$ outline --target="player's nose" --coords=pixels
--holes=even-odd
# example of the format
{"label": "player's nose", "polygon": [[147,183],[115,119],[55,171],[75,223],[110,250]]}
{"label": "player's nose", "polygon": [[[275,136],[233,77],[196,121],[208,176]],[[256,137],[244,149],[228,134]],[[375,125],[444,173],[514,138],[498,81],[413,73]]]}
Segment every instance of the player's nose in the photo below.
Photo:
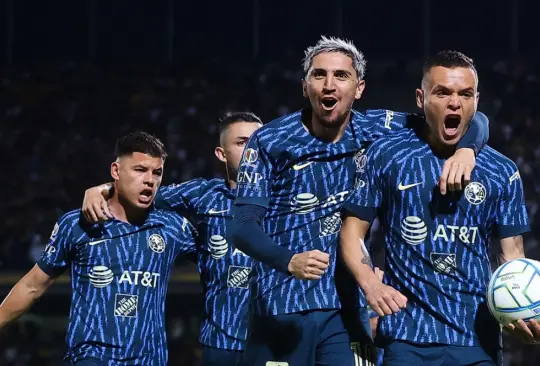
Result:
{"label": "player's nose", "polygon": [[333,76],[334,75],[327,75],[326,79],[325,77],[324,90],[327,91],[331,91],[335,90],[335,80]]}
{"label": "player's nose", "polygon": [[460,108],[461,106],[461,102],[459,96],[455,95],[451,95],[449,99],[448,106],[451,110],[456,110]]}

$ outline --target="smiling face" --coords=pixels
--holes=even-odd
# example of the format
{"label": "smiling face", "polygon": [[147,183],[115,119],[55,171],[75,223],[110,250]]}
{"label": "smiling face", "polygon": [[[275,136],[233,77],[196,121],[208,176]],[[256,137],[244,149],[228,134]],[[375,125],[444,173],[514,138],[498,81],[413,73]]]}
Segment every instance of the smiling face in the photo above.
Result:
{"label": "smiling face", "polygon": [[364,89],[365,84],[363,80],[359,80],[358,76],[354,68],[351,57],[341,52],[326,52],[316,55],[313,59],[311,67],[308,71],[305,79],[302,83],[304,97],[309,98],[315,120],[322,124],[324,127],[335,128],[346,122],[355,100],[360,98]]}
{"label": "smiling face", "polygon": [[479,97],[478,88],[478,79],[475,70],[469,67],[452,67],[434,66],[424,76],[422,83],[422,89],[417,89],[417,105],[424,110],[427,122],[430,127],[430,132],[437,141],[446,146],[456,146],[465,132],[476,111]]}

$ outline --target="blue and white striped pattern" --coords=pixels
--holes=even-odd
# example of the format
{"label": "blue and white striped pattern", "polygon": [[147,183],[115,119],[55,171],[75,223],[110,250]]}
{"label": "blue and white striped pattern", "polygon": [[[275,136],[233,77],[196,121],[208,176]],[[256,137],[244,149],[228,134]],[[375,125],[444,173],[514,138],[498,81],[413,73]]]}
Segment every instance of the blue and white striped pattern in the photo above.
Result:
{"label": "blue and white striped pattern", "polygon": [[127,365],[139,364],[148,365],[165,365],[167,361],[167,344],[164,318],[167,287],[174,261],[178,254],[191,254],[195,252],[193,234],[187,221],[176,213],[153,209],[143,226],[135,226],[116,220],[110,220],[101,226],[97,225],[92,226],[82,221],[80,210],[73,211],[62,216],[38,264],[46,273],[55,276],[70,267],[73,291],[67,336],[68,349],[66,360],[75,361],[90,357],[102,360],[104,364]]}
{"label": "blue and white striped pattern", "polygon": [[[528,231],[528,222],[521,181],[514,163],[490,147],[485,147],[479,154],[471,182],[462,193],[439,195],[438,181],[444,161],[435,156],[429,146],[418,138],[414,130],[405,130],[380,139],[367,150],[367,171],[359,178],[365,182],[351,198],[351,212],[365,207],[378,208],[385,237],[386,253],[385,281],[406,295],[409,300],[407,308],[394,315],[382,318],[379,333],[387,337],[421,343],[437,343],[464,346],[478,345],[481,337],[491,337],[492,342],[498,342],[498,333],[480,335],[474,329],[494,329],[494,319],[487,315],[486,289],[492,272],[488,256],[489,239],[492,235],[513,236]],[[474,324],[485,318],[487,324]]]}
{"label": "blue and white striped pattern", "polygon": [[[362,162],[355,159],[362,147],[381,136],[405,125],[405,115],[384,110],[374,110],[364,114],[354,111],[343,138],[338,143],[326,143],[309,134],[302,123],[302,112],[300,111],[270,122],[254,133],[245,149],[238,175],[238,189],[236,203],[268,204],[268,210],[263,222],[263,228],[277,245],[284,246],[297,253],[316,249],[329,253],[331,258],[329,268],[320,280],[315,281],[299,280],[288,274],[280,272],[262,263],[254,264],[257,277],[252,282],[253,311],[260,315],[277,315],[317,309],[338,309],[345,300],[360,305],[364,304],[354,281],[335,281],[336,257],[338,234],[341,224],[340,211],[349,194],[354,190],[356,171],[361,168]],[[350,299],[339,298],[338,293],[349,295]],[[351,287],[337,291],[340,285]]]}
{"label": "blue and white striped pattern", "polygon": [[156,205],[176,210],[188,218],[197,229],[197,262],[205,298],[204,313],[201,326],[200,342],[204,345],[221,349],[236,350],[243,350],[247,335],[249,288],[249,278],[252,266],[251,258],[235,248],[229,235],[232,222],[232,206],[235,196],[234,190],[229,189],[223,179],[195,179],[185,183],[161,188],[156,199]]}

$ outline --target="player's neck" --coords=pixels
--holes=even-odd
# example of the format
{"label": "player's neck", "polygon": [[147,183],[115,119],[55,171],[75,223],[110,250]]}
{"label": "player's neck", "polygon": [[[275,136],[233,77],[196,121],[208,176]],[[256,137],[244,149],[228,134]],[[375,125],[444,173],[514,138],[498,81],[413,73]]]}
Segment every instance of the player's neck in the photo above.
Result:
{"label": "player's neck", "polygon": [[116,189],[114,195],[108,201],[109,209],[112,214],[117,220],[134,225],[141,225],[145,220],[148,214],[148,210],[142,209],[137,207],[133,207],[127,200],[125,200],[118,196]]}
{"label": "player's neck", "polygon": [[237,170],[234,170],[227,165],[226,169],[227,175],[227,180],[226,182],[229,189],[236,189],[237,185],[236,179],[237,175]]}
{"label": "player's neck", "polygon": [[308,132],[313,135],[319,139],[327,142],[334,143],[338,142],[343,136],[347,127],[348,123],[350,119],[350,113],[346,116],[345,120],[341,123],[331,127],[326,126],[318,120],[316,116],[312,113],[310,118],[309,123],[304,125]]}

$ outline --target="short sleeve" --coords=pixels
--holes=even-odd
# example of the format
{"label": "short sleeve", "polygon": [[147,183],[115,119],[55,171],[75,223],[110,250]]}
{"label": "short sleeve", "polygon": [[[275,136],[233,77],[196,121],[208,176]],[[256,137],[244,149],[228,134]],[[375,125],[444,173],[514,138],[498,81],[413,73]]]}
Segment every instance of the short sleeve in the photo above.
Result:
{"label": "short sleeve", "polygon": [[171,210],[182,213],[183,215],[190,216],[196,213],[201,191],[207,183],[206,179],[198,178],[179,184],[174,184],[162,187],[159,189],[155,199],[155,204],[157,209]]}
{"label": "short sleeve", "polygon": [[42,252],[41,257],[37,264],[45,273],[51,277],[57,277],[63,273],[69,266],[71,261],[71,252],[73,244],[72,235],[73,225],[75,224],[72,215],[65,215],[56,223],[54,227],[48,243]]}
{"label": "short sleeve", "polygon": [[271,195],[271,186],[273,171],[272,163],[269,155],[264,146],[261,142],[257,131],[250,139],[243,153],[238,171],[237,180],[237,189],[236,204],[254,204],[268,208]]}
{"label": "short sleeve", "polygon": [[502,196],[499,201],[496,218],[497,229],[498,235],[501,239],[522,234],[530,231],[529,221],[525,201],[522,181],[516,166],[512,163],[514,169],[510,176],[502,176]]}

